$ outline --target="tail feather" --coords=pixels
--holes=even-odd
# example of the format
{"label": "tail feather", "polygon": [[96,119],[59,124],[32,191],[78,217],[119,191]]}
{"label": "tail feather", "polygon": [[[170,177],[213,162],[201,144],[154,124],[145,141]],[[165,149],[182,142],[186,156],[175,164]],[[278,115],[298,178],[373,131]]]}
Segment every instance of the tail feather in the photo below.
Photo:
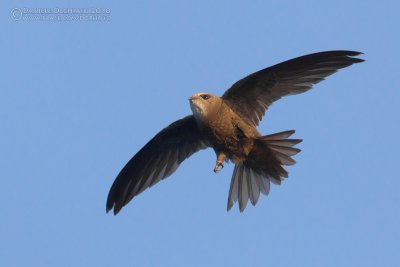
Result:
{"label": "tail feather", "polygon": [[259,182],[260,188],[260,192],[267,196],[269,194],[270,188],[270,180],[269,178],[260,176]]}
{"label": "tail feather", "polygon": [[259,140],[268,142],[268,144],[273,145],[288,147],[291,147],[301,142],[303,140],[301,139],[289,139],[275,140],[263,139],[261,138],[257,140]]}
{"label": "tail feather", "polygon": [[248,182],[249,194],[250,200],[253,206],[255,206],[258,201],[260,193],[260,184],[259,186],[260,180],[260,175],[256,173],[251,169],[249,169],[250,177],[247,181]]}
{"label": "tail feather", "polygon": [[271,182],[279,185],[283,179],[288,177],[288,173],[281,165],[291,165],[295,164],[295,160],[291,158],[302,150],[292,147],[301,142],[301,139],[288,139],[295,131],[291,130],[260,137],[254,140],[254,146],[247,159],[243,164],[236,164],[233,172],[228,199],[228,203],[227,208],[229,212],[235,202],[239,201],[239,209],[241,213],[247,207],[248,198],[254,207],[257,204],[260,193],[268,196]]}
{"label": "tail feather", "polygon": [[236,202],[237,202],[238,198],[238,191],[239,193],[238,184],[238,180],[239,175],[238,174],[238,170],[240,165],[235,165],[231,181],[229,193],[228,197],[228,201],[227,210],[229,211]]}
{"label": "tail feather", "polygon": [[297,162],[288,155],[277,151],[274,151],[277,157],[280,161],[282,165],[286,165],[288,166],[293,165]]}
{"label": "tail feather", "polygon": [[263,179],[260,174],[245,166],[244,165],[236,164],[233,172],[228,199],[227,210],[229,211],[236,202],[239,201],[239,208],[241,212],[246,208],[249,199],[254,207],[258,201],[260,193],[261,192],[264,194],[268,194],[269,190],[269,179]]}
{"label": "tail feather", "polygon": [[286,131],[280,132],[273,134],[261,137],[262,139],[267,140],[279,140],[286,139],[295,133],[295,130],[290,130]]}
{"label": "tail feather", "polygon": [[249,197],[249,189],[247,185],[248,185],[248,180],[250,179],[249,174],[249,169],[245,167],[242,166],[240,169],[241,169],[241,176],[239,176],[239,207],[242,212],[245,208],[246,208]]}
{"label": "tail feather", "polygon": [[269,144],[269,147],[273,150],[286,155],[288,156],[292,156],[295,155],[301,151],[300,149],[291,147],[277,145],[271,144]]}

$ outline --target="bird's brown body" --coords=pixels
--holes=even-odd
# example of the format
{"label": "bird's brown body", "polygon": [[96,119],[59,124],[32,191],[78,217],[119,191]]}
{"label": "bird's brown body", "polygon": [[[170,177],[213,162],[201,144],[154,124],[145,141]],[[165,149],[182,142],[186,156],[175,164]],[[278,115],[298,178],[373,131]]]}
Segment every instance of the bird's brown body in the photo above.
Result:
{"label": "bird's brown body", "polygon": [[[229,159],[236,163],[243,163],[253,147],[254,142],[254,138],[259,137],[260,135],[256,128],[250,125],[231,109],[223,100],[219,99],[220,101],[219,106],[215,113],[203,119],[197,119],[198,125],[204,136],[210,143],[210,145],[214,150],[219,158],[223,161]],[[211,96],[216,98],[218,96]]]}
{"label": "bird's brown body", "polygon": [[109,193],[106,206],[107,212],[113,208],[115,215],[134,197],[173,173],[183,161],[194,153],[202,149],[213,148],[216,154],[216,164],[213,172],[218,172],[225,162],[230,160],[235,164],[230,187],[227,206],[228,210],[238,201],[240,211],[244,210],[249,199],[253,205],[257,203],[260,193],[267,195],[270,189],[270,182],[278,184],[289,175],[282,165],[291,165],[296,162],[290,157],[301,151],[293,146],[299,143],[301,139],[289,139],[294,130],[263,136],[257,131],[256,127],[267,109],[273,102],[284,96],[302,93],[310,89],[314,85],[340,69],[364,61],[355,57],[361,53],[353,51],[328,51],[308,55],[293,59],[256,72],[238,81],[220,97],[207,93],[198,93],[189,98],[190,104],[193,114],[177,121],[162,130],[145,145],[123,168],[114,182]]}

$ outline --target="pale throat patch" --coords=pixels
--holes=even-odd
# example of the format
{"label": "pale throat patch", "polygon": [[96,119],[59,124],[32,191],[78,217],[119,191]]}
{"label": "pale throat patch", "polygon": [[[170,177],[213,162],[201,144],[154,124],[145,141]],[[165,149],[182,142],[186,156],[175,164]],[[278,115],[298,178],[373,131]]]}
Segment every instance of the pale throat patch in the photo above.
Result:
{"label": "pale throat patch", "polygon": [[196,119],[200,119],[204,118],[205,115],[203,103],[196,101],[196,103],[193,103],[193,101],[190,105],[192,112]]}

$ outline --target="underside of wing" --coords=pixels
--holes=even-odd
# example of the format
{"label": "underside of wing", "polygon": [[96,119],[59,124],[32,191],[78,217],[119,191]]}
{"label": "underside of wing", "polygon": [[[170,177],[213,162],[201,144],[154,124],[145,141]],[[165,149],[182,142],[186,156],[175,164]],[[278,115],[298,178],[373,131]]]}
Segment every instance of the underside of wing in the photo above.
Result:
{"label": "underside of wing", "polygon": [[268,107],[275,101],[284,96],[302,93],[308,91],[315,84],[323,80],[328,76],[336,72],[340,69],[351,65],[355,63],[363,62],[364,60],[354,57],[361,54],[360,52],[350,51],[326,51],[295,58],[256,72],[236,82],[231,88],[226,91],[222,97],[229,106],[251,124],[257,126]]}
{"label": "underside of wing", "polygon": [[161,131],[142,148],[125,166],[121,171],[115,180],[111,188],[108,196],[106,208],[107,212],[114,208],[114,214],[116,214],[134,197],[141,193],[147,188],[152,186],[173,173],[184,160],[199,150],[207,148],[207,145],[200,132],[193,116],[188,116],[173,123]]}

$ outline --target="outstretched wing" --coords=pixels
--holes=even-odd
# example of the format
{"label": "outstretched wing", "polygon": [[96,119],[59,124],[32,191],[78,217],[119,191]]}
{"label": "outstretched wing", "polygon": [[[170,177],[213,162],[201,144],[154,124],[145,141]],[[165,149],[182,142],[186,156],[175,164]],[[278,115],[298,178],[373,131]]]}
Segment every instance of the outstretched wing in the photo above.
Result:
{"label": "outstretched wing", "polygon": [[313,85],[323,80],[328,76],[336,72],[340,69],[351,65],[355,63],[363,62],[364,60],[353,57],[361,54],[360,52],[350,51],[327,51],[325,52],[315,53],[292,59],[256,72],[240,80],[224,93],[222,97],[227,104],[244,119],[256,127],[268,107],[275,101],[284,96],[302,93],[312,88]]}
{"label": "outstretched wing", "polygon": [[184,160],[199,150],[207,148],[207,145],[201,134],[194,117],[190,115],[173,123],[161,131],[146,144],[125,166],[118,175],[111,188],[108,197],[106,207],[107,212],[113,208],[115,215],[134,197],[153,185],[172,174]]}

